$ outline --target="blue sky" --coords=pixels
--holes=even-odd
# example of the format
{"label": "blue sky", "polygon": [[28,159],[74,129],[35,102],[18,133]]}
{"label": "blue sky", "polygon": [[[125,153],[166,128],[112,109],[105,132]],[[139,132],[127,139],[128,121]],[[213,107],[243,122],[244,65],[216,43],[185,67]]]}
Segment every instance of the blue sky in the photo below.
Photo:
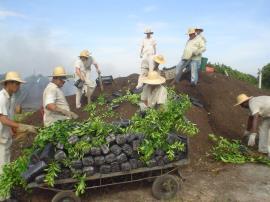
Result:
{"label": "blue sky", "polygon": [[164,55],[167,61],[165,66],[169,67],[175,65],[180,59],[187,37],[185,33],[188,28],[196,26],[204,28],[204,34],[207,39],[207,50],[204,55],[212,62],[224,63],[244,72],[255,74],[259,68],[270,62],[270,15],[269,11],[270,1],[264,0],[253,1],[249,0],[207,1],[164,1],[160,0],[156,1],[106,0],[78,1],[50,0],[0,0],[0,68],[2,74],[10,69],[20,71],[25,77],[33,72],[48,75],[56,65],[64,65],[71,74],[74,70],[73,63],[80,51],[86,48],[90,50],[100,65],[103,75],[123,76],[140,71],[140,62],[139,55],[140,43],[144,36],[143,31],[145,27],[151,27],[154,32],[154,38],[156,39],[158,52]]}

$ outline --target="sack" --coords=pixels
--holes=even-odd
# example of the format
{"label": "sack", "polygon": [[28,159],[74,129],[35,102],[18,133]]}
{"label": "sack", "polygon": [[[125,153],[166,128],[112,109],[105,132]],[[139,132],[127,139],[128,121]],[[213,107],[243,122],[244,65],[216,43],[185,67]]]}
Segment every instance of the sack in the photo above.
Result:
{"label": "sack", "polygon": [[75,86],[79,89],[82,89],[83,85],[84,85],[84,81],[80,80],[82,79],[77,79],[79,80],[75,81],[74,86]]}
{"label": "sack", "polygon": [[175,78],[176,74],[176,66],[174,66],[170,68],[165,68],[164,66],[163,71],[165,75],[166,80],[170,80]]}

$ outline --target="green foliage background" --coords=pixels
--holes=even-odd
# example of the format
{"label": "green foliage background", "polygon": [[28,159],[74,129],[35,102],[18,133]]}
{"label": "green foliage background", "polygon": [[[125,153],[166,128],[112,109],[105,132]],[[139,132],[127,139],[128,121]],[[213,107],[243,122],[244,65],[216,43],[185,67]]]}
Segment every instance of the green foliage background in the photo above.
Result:
{"label": "green foliage background", "polygon": [[269,90],[270,86],[270,63],[269,63],[263,67],[262,70],[262,84],[264,88],[268,88]]}
{"label": "green foliage background", "polygon": [[220,73],[226,75],[225,71],[227,72],[229,76],[239,80],[241,80],[249,83],[255,85],[258,83],[257,78],[249,74],[244,73],[234,69],[231,67],[223,64],[215,63],[213,64],[209,63],[206,65],[208,65],[215,68],[215,71]]}

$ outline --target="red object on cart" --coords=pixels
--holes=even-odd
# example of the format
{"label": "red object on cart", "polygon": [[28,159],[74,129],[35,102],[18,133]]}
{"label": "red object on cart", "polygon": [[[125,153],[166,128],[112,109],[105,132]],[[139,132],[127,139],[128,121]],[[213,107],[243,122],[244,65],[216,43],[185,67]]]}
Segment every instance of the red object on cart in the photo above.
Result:
{"label": "red object on cart", "polygon": [[211,73],[215,72],[215,69],[212,67],[206,66],[206,71],[207,73]]}

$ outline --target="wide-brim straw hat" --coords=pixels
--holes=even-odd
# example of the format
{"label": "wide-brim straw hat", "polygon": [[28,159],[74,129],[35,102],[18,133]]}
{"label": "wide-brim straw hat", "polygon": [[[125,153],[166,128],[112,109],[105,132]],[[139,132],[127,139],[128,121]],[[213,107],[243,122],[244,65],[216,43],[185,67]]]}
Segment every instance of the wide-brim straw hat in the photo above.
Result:
{"label": "wide-brim straw hat", "polygon": [[196,34],[195,29],[196,28],[189,28],[186,34],[188,35],[192,34]]}
{"label": "wide-brim straw hat", "polygon": [[164,59],[163,55],[154,55],[153,58],[154,61],[160,64],[164,64],[165,62],[165,57]]}
{"label": "wide-brim straw hat", "polygon": [[53,73],[53,74],[48,77],[64,77],[71,76],[67,74],[64,68],[65,67],[59,66],[58,66],[54,68]]}
{"label": "wide-brim straw hat", "polygon": [[7,72],[5,76],[5,79],[1,81],[0,82],[1,83],[3,83],[7,81],[16,81],[20,83],[26,83],[26,81],[22,80],[18,72],[12,71],[8,72]]}
{"label": "wide-brim straw hat", "polygon": [[241,105],[243,103],[251,99],[253,96],[250,96],[250,97],[245,94],[239,94],[236,99],[237,101],[237,103],[233,105],[236,106]]}
{"label": "wide-brim straw hat", "polygon": [[153,34],[154,33],[150,28],[146,28],[144,32],[144,34]]}
{"label": "wide-brim straw hat", "polygon": [[165,83],[166,79],[164,77],[160,76],[158,72],[156,71],[151,71],[147,74],[149,75],[143,79],[143,83],[153,85],[157,85]]}
{"label": "wide-brim straw hat", "polygon": [[86,58],[90,57],[91,53],[87,50],[84,50],[80,52],[80,56],[78,57],[86,57]]}
{"label": "wide-brim straw hat", "polygon": [[204,31],[203,28],[197,28],[199,27],[195,28],[195,32],[197,30],[201,30],[203,32]]}

